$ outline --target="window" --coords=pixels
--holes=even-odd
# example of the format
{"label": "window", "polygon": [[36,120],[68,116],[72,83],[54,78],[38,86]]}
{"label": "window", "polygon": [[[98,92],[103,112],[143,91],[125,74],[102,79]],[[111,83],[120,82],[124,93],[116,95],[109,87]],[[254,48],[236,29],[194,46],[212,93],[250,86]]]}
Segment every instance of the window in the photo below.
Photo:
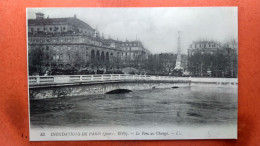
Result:
{"label": "window", "polygon": [[63,55],[61,53],[59,56],[60,61],[61,60],[63,59]]}
{"label": "window", "polygon": [[63,27],[63,31],[64,30],[67,28]]}
{"label": "window", "polygon": [[52,27],[50,27],[49,30],[52,31]]}

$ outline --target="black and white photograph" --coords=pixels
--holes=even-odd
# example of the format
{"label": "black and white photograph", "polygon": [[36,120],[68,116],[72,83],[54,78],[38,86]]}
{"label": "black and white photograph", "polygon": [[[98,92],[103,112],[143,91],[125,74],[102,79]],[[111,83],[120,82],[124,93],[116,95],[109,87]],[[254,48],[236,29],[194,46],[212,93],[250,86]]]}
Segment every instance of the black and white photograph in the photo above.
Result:
{"label": "black and white photograph", "polygon": [[28,85],[30,141],[59,141],[82,140],[162,140],[191,139],[237,139],[238,82],[238,16],[237,7],[174,7],[118,8],[26,8],[27,38]]}

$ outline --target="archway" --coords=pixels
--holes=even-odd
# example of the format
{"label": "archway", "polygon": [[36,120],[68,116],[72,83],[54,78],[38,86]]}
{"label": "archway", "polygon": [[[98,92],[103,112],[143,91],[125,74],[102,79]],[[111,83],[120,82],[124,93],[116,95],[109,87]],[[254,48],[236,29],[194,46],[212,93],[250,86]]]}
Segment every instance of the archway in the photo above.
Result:
{"label": "archway", "polygon": [[66,64],[66,69],[71,69],[71,65],[70,64]]}
{"label": "archway", "polygon": [[96,60],[99,61],[100,61],[100,52],[98,50],[96,53]]}
{"label": "archway", "polygon": [[105,60],[105,56],[104,51],[102,51],[101,56],[101,62],[104,62]]}
{"label": "archway", "polygon": [[91,50],[91,61],[94,61],[95,59],[95,51],[93,50]]}
{"label": "archway", "polygon": [[109,63],[109,54],[110,53],[106,52],[106,63]]}

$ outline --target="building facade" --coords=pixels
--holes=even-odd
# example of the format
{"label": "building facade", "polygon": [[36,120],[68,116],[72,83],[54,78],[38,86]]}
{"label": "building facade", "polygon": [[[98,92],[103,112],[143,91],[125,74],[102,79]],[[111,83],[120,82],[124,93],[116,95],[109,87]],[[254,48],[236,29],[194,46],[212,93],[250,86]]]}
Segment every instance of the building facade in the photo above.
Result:
{"label": "building facade", "polygon": [[[43,13],[36,13],[36,19],[28,19],[28,44],[29,70],[30,74],[37,73],[42,74],[47,71],[60,70],[100,70],[107,71],[116,68],[120,68],[121,63],[127,60],[127,58],[134,59],[135,54],[141,54],[143,58],[147,56],[147,54],[143,52],[146,51],[141,42],[132,43],[126,42],[110,39],[106,39],[100,36],[99,32],[98,32],[86,23],[76,18],[76,16],[67,18],[45,18]],[[129,46],[129,50],[124,46]]]}
{"label": "building facade", "polygon": [[188,72],[189,70],[191,76],[201,76],[222,77],[236,77],[238,72],[233,70],[237,70],[237,48],[232,48],[227,45],[224,45],[218,42],[212,41],[194,41],[190,46],[188,50]]}

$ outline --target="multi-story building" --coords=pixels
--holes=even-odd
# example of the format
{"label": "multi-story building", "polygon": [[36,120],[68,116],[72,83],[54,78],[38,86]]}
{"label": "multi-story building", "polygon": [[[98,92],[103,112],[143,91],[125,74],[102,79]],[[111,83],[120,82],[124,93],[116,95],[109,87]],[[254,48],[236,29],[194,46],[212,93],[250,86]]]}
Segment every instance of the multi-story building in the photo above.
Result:
{"label": "multi-story building", "polygon": [[196,41],[192,43],[189,47],[188,52],[188,56],[189,56],[193,55],[197,53],[208,54],[213,54],[217,52],[217,51],[221,46],[222,45],[218,42],[210,41]]}
{"label": "multi-story building", "polygon": [[[100,37],[100,34],[94,29],[86,23],[76,18],[76,16],[67,18],[45,18],[43,13],[36,13],[36,19],[28,19],[28,44],[29,66],[29,71],[31,75],[34,72],[42,73],[53,70],[57,69],[64,70],[80,70],[88,68],[99,70],[97,69],[108,70],[114,68],[117,62],[117,68],[121,67],[120,66],[120,61],[125,59],[129,55],[126,55],[129,51],[125,49],[122,45],[124,42],[111,39],[104,39],[104,37]],[[136,43],[137,46],[133,46],[133,51],[137,51],[137,54],[143,53],[145,49],[143,47],[141,42]]]}
{"label": "multi-story building", "polygon": [[127,60],[133,60],[140,56],[145,56],[147,58],[148,56],[147,55],[151,53],[145,48],[144,47],[141,41],[130,41],[126,40],[125,42],[121,42],[120,45],[120,46],[122,50],[123,51],[121,55],[122,59]]}
{"label": "multi-story building", "polygon": [[188,50],[188,69],[191,75],[194,76],[203,76],[224,77],[235,77],[234,73],[233,72],[235,65],[233,64],[237,64],[237,60],[231,58],[235,58],[232,56],[237,56],[236,50],[221,44],[222,43],[211,41],[194,41],[190,46]]}
{"label": "multi-story building", "polygon": [[44,18],[44,14],[42,13],[36,13],[36,19],[29,19],[28,22],[28,33],[31,34],[83,34],[87,36],[94,36],[95,32],[95,30],[86,23],[76,18],[76,15],[73,16],[75,17],[61,18]]}

